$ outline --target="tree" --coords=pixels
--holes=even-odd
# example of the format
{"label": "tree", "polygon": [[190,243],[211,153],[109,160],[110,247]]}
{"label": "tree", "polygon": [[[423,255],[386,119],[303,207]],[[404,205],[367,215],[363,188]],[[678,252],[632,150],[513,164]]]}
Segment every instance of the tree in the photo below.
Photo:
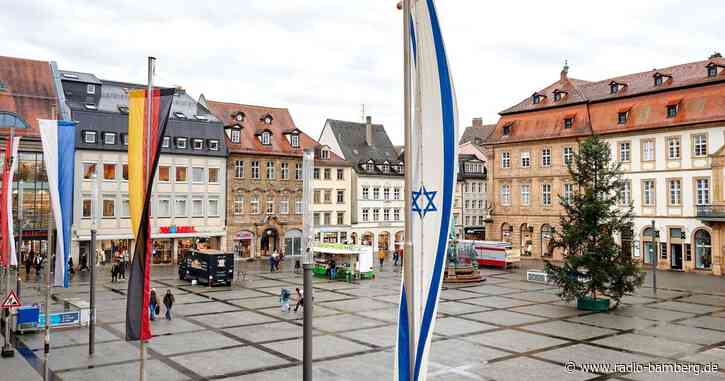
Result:
{"label": "tree", "polygon": [[566,212],[561,218],[561,228],[556,230],[552,243],[553,247],[560,248],[564,251],[563,263],[559,265],[546,261],[545,270],[551,280],[561,289],[558,295],[563,299],[569,301],[587,296],[597,299],[601,294],[616,301],[612,309],[617,308],[623,296],[632,292],[644,282],[644,274],[632,257],[622,250],[615,237],[632,229],[632,206],[618,206],[624,186],[621,170],[621,162],[612,162],[608,145],[595,135],[583,142],[567,167],[574,186],[571,194],[560,195],[559,200]]}

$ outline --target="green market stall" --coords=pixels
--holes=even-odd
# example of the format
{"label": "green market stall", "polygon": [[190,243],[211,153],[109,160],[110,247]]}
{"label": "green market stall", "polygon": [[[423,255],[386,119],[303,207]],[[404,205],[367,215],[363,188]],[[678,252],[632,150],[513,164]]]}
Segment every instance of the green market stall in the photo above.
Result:
{"label": "green market stall", "polygon": [[374,278],[375,274],[373,267],[373,250],[371,246],[363,245],[351,245],[336,243],[321,243],[314,244],[312,250],[315,257],[315,264],[313,268],[314,275],[320,277],[327,277],[328,273],[329,263],[334,260],[337,268],[336,275],[336,279],[342,279],[349,280],[358,278],[361,279],[369,279]]}

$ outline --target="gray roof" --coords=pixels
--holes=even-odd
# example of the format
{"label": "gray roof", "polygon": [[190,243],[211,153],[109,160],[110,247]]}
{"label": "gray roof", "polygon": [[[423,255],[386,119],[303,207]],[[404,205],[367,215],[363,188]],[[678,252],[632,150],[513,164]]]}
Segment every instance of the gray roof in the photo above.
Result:
{"label": "gray roof", "polygon": [[379,124],[372,124],[373,132],[373,145],[368,145],[366,141],[366,123],[361,123],[328,119],[327,122],[336,138],[345,157],[345,159],[355,164],[367,161],[371,159],[377,163],[381,163],[387,160],[391,163],[398,161],[398,153],[389,138],[383,125]]}
{"label": "gray roof", "polygon": [[66,81],[73,81],[86,83],[91,84],[101,84],[101,80],[93,74],[89,73],[78,72],[65,70],[61,70],[61,80]]}
{"label": "gray roof", "polygon": [[475,143],[477,138],[481,145],[495,130],[496,124],[490,124],[488,125],[474,126],[470,126],[465,129],[464,132],[459,141],[459,144],[464,144],[472,141]]}

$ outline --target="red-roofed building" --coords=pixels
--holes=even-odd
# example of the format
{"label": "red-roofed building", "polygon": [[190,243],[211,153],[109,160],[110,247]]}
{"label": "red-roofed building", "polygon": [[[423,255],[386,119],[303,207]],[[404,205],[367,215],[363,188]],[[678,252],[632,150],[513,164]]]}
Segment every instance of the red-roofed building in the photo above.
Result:
{"label": "red-roofed building", "polygon": [[199,103],[205,104],[223,123],[229,153],[227,171],[227,240],[229,246],[245,257],[270,255],[276,251],[287,255],[300,253],[302,232],[302,157],[304,149],[317,147],[318,143],[295,125],[288,109],[212,101],[207,101],[202,98]]}
{"label": "red-roofed building", "polygon": [[[614,159],[621,162],[626,184],[622,204],[631,204],[634,209],[634,229],[620,238],[626,252],[647,264],[655,262],[660,269],[707,272],[721,275],[725,266],[720,248],[725,241],[725,228],[720,232],[720,221],[725,221],[725,195],[723,191],[723,170],[725,164],[725,60],[717,54],[706,60],[595,81],[586,81],[569,78],[567,65],[562,71],[559,80],[502,112],[494,131],[486,141],[487,151],[490,155],[489,172],[490,199],[494,204],[493,222],[489,229],[493,238],[508,241],[523,255],[560,259],[562,254],[548,249],[548,243],[563,211],[558,202],[558,195],[565,196],[573,190],[566,167],[579,142],[594,134],[602,135],[610,145]],[[650,226],[653,219],[660,234],[659,243],[654,246]],[[653,247],[657,249],[655,261],[651,254]]]}

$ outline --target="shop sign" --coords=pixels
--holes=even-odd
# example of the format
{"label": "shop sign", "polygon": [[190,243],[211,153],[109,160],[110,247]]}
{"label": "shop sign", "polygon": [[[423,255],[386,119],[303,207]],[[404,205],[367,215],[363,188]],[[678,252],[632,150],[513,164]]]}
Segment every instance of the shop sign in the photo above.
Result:
{"label": "shop sign", "polygon": [[[78,325],[80,324],[80,311],[72,311],[68,312],[64,312],[60,313],[50,314],[50,327],[56,327]],[[39,320],[39,326],[41,327],[45,325],[45,315],[40,313]]]}
{"label": "shop sign", "polygon": [[170,226],[161,226],[159,229],[160,233],[166,234],[189,233],[196,233],[196,230],[194,226],[177,226],[174,225]]}
{"label": "shop sign", "polygon": [[251,232],[247,231],[242,231],[236,234],[235,240],[250,240],[254,238],[254,236]]}

